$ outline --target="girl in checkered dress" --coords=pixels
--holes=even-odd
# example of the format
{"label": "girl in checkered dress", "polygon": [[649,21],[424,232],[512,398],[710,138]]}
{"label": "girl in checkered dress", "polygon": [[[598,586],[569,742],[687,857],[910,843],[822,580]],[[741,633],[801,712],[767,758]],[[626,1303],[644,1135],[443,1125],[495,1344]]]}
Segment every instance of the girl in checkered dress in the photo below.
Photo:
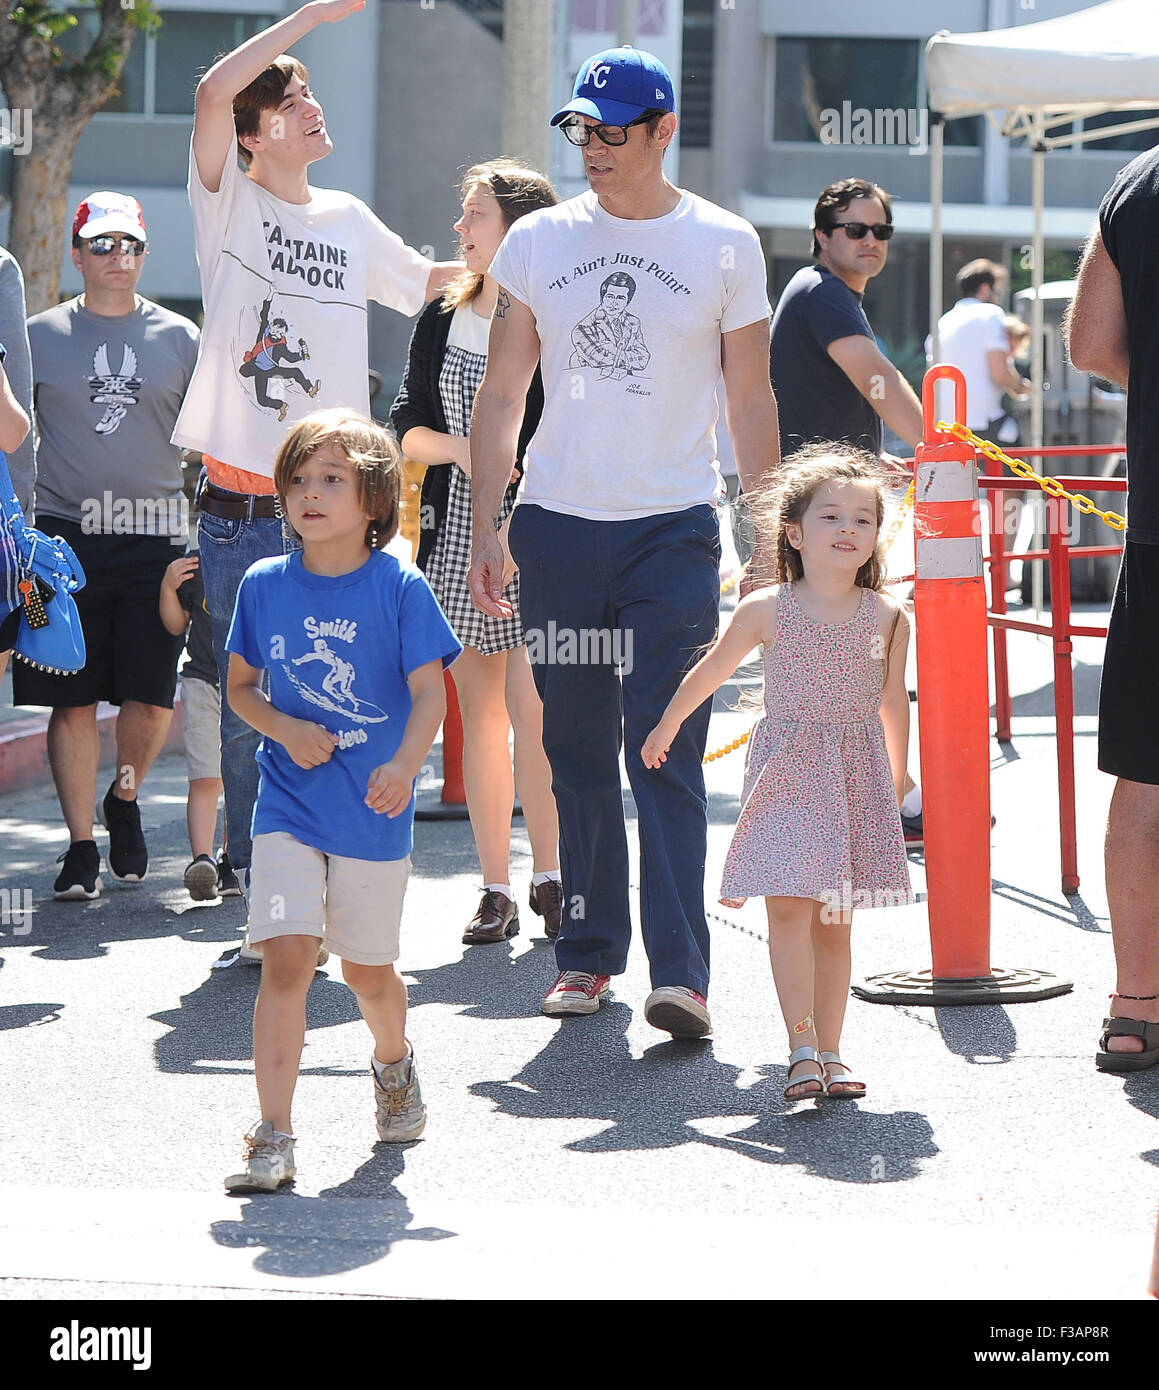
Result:
{"label": "girl in checkered dress", "polygon": [[[499,159],[471,167],[462,181],[463,214],[456,225],[466,269],[420,317],[411,342],[405,379],[390,416],[405,455],[428,466],[422,486],[418,561],[465,651],[451,669],[462,709],[464,745],[463,770],[469,811],[484,880],[483,898],[462,939],[471,944],[502,941],[518,932],[518,912],[509,872],[510,820],[517,783],[534,860],[529,902],[551,938],[558,934],[563,904],[557,853],[558,827],[548,765],[541,743],[542,712],[529,665],[519,613],[519,578],[506,546],[506,532],[521,471],[520,461],[542,410],[542,384],[538,371],[530,389],[511,480],[503,505],[501,539],[509,566],[504,596],[514,611],[510,619],[491,618],[474,608],[467,585],[471,528],[471,470],[468,439],[473,401],[486,369],[488,333],[498,287],[486,271],[508,227],[520,216],[558,201],[547,179],[515,160]],[[513,728],[515,740],[514,776],[507,736]]]}

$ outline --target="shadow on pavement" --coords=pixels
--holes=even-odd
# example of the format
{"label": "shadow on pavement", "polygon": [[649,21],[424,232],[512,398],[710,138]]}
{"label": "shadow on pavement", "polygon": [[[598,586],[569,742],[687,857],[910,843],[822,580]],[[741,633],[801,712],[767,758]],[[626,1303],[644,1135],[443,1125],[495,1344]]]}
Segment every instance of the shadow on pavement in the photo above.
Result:
{"label": "shadow on pavement", "polygon": [[0,1006],[0,1031],[34,1026],[59,1021],[60,1011],[66,1006],[62,1003],[25,1003],[13,1005]]}
{"label": "shadow on pavement", "polygon": [[369,1266],[384,1258],[398,1241],[438,1241],[454,1237],[457,1233],[433,1227],[409,1229],[412,1216],[406,1200],[393,1185],[405,1167],[404,1146],[377,1144],[372,1155],[348,1181],[313,1198],[299,1197],[290,1190],[244,1198],[239,1220],[211,1222],[210,1233],[217,1244],[231,1248],[255,1248],[254,1268],[260,1272],[292,1278],[313,1278]]}
{"label": "shadow on pavement", "polygon": [[[171,905],[174,886],[171,876],[158,871],[156,885],[148,878],[144,884],[122,887],[102,872],[106,885],[102,896],[90,902],[61,902],[49,896],[35,905],[34,934],[22,939],[21,944],[32,946],[34,957],[49,960],[81,960],[106,956],[108,945],[128,941],[178,937],[190,941],[237,943],[242,934],[246,916],[242,898],[229,898],[203,907],[190,905],[179,911]],[[179,887],[181,880],[179,871],[175,879]]]}
{"label": "shadow on pavement", "polygon": [[[918,1176],[918,1160],[937,1154],[928,1120],[914,1111],[883,1115],[863,1111],[854,1101],[790,1103],[782,1098],[788,1071],[784,1065],[762,1067],[758,1083],[743,1090],[736,1085],[742,1069],[716,1061],[710,1042],[661,1042],[633,1059],[624,1033],[633,1013],[626,1004],[611,1002],[590,1018],[562,1020],[553,1039],[511,1080],[472,1084],[470,1093],[490,1099],[501,1112],[522,1119],[592,1119],[610,1122],[608,1129],[565,1146],[576,1153],[599,1153],[671,1148],[692,1142],[722,1148],[764,1163],[792,1165],[837,1182],[901,1181]],[[730,1132],[729,1121],[752,1120],[746,1129]]]}
{"label": "shadow on pavement", "polygon": [[[252,1015],[260,979],[260,966],[236,965],[227,970],[214,972],[192,992],[182,997],[180,1007],[151,1015],[151,1020],[167,1025],[172,1031],[155,1042],[154,1048],[158,1069],[164,1073],[237,1074],[238,1066],[214,1066],[213,1062],[253,1062]],[[307,996],[307,1030],[347,1024],[361,1017],[354,995],[343,982],[332,980],[323,973],[316,973]],[[329,1067],[313,1068],[303,1065],[300,1075],[365,1075],[365,1066],[351,1070]]]}
{"label": "shadow on pavement", "polygon": [[[489,1019],[524,1019],[537,1013],[540,1000],[558,972],[552,943],[542,936],[532,935],[533,949],[516,956],[510,942],[463,947],[462,959],[429,969],[406,969],[403,974],[415,983],[408,985],[409,1008],[432,1003],[458,1006],[465,1016]],[[521,929],[526,930],[533,921],[532,932],[542,932],[542,924],[528,911],[529,923],[525,923],[521,914]]]}
{"label": "shadow on pavement", "polygon": [[971,1063],[993,1065],[995,1059],[1002,1063],[1010,1062],[1017,1049],[1017,1032],[1006,1008],[994,1005],[978,1006],[966,1006],[933,1008],[937,1025],[948,1050]]}
{"label": "shadow on pavement", "polygon": [[[1122,1074],[1125,1080],[1124,1094],[1130,1103],[1145,1113],[1159,1120],[1159,1067],[1153,1067],[1142,1071]],[[1159,1166],[1159,1148],[1140,1152],[1140,1157],[1149,1163]]]}

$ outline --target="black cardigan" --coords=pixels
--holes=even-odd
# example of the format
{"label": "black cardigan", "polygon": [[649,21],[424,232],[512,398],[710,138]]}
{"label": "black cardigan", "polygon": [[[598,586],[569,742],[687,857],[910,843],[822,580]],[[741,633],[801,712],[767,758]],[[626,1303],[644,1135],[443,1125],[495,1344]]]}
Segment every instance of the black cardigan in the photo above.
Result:
{"label": "black cardigan", "polygon": [[[428,304],[417,321],[409,347],[405,377],[389,416],[390,423],[400,441],[409,429],[421,426],[443,433],[449,433],[439,387],[439,378],[448,340],[453,311],[444,311],[440,297]],[[424,570],[435,540],[445,521],[448,501],[451,465],[428,466],[424,475],[420,497],[420,519],[430,519],[428,524],[421,523],[417,565]],[[522,473],[522,461],[527,445],[539,423],[544,401],[541,373],[538,365],[527,396],[514,466]],[[518,482],[509,485],[513,494]]]}

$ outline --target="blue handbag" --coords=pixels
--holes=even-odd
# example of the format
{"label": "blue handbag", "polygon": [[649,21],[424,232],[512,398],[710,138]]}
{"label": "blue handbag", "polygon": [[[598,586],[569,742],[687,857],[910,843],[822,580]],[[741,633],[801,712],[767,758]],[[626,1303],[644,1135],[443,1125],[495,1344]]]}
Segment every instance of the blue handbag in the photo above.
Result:
{"label": "blue handbag", "polygon": [[28,524],[12,484],[5,455],[0,452],[0,525],[5,526],[14,545],[22,615],[14,647],[15,656],[32,666],[56,674],[74,674],[85,666],[86,650],[80,617],[73,594],[85,585],[85,573],[70,546],[60,537],[50,537]]}

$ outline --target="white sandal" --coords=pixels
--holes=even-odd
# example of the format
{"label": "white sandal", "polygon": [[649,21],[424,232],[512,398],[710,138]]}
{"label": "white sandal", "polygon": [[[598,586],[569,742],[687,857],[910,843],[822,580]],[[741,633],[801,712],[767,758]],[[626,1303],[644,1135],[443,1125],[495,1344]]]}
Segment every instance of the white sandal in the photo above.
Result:
{"label": "white sandal", "polygon": [[[854,1100],[863,1098],[867,1092],[865,1083],[850,1076],[829,1076],[826,1071],[824,1083],[824,1094],[831,1099],[841,1099]],[[841,1059],[837,1052],[821,1051],[819,1057],[824,1069],[834,1065],[843,1067],[847,1073],[852,1071]],[[860,1088],[853,1091],[846,1090],[835,1092],[829,1088],[833,1085]]]}
{"label": "white sandal", "polygon": [[[794,1066],[803,1061],[817,1062],[822,1074],[804,1076],[795,1081],[789,1080],[783,1098],[791,1102],[820,1098],[828,1092],[822,1062],[823,1054],[819,1055],[816,1049],[810,1046],[801,1046],[790,1053],[788,1070],[790,1074]],[[810,1091],[797,1095],[789,1095],[790,1090],[809,1081],[817,1081],[819,1089],[815,1091]]]}

